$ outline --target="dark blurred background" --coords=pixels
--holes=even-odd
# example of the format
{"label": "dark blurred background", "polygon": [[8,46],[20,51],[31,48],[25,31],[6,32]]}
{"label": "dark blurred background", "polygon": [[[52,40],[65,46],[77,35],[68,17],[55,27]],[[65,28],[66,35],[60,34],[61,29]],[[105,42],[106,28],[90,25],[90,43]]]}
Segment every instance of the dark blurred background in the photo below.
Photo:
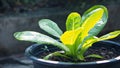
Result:
{"label": "dark blurred background", "polygon": [[[13,33],[17,31],[22,31],[29,30],[36,31],[47,34],[39,28],[38,23],[39,20],[44,18],[48,18],[52,20],[57,23],[62,30],[65,31],[65,24],[66,18],[69,13],[74,11],[78,12],[82,15],[84,11],[94,5],[103,5],[107,7],[109,12],[109,17],[108,22],[104,29],[98,36],[99,36],[114,30],[120,29],[120,21],[119,23],[120,15],[120,0],[0,0],[0,68],[17,68],[18,65],[21,68],[32,68],[32,66],[30,65],[27,66],[23,64],[25,63],[27,64],[31,64],[31,62],[31,61],[26,59],[26,57],[24,57],[24,51],[29,45],[34,44],[29,42],[24,42],[18,41],[13,37]],[[120,42],[120,37],[117,38],[112,41]],[[7,67],[6,65],[7,63]],[[15,67],[15,63],[16,65]],[[24,66],[21,66],[22,65]]]}

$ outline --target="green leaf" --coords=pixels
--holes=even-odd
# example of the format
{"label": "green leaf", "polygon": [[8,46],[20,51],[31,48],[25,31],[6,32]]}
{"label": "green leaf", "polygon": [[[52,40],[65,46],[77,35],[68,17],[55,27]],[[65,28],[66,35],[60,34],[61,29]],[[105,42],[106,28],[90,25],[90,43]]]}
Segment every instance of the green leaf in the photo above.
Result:
{"label": "green leaf", "polygon": [[18,32],[14,33],[14,37],[19,40],[24,41],[37,42],[35,43],[42,44],[51,44],[60,48],[66,51],[70,51],[69,50],[66,46],[59,42],[50,37],[40,33],[32,31],[21,31],[23,32]]}
{"label": "green leaf", "polygon": [[87,36],[88,34],[93,35],[97,35],[102,29],[106,23],[107,22],[108,14],[107,10],[104,6],[100,5],[95,5],[97,6],[94,6],[89,9],[83,14],[81,23],[83,24],[81,25],[84,29],[83,35],[82,36],[83,38]]}
{"label": "green leaf", "polygon": [[116,37],[120,35],[120,30],[116,30],[118,31],[111,32],[107,34],[100,37],[99,40],[99,41],[111,39]]}
{"label": "green leaf", "polygon": [[95,58],[102,59],[103,57],[99,55],[95,54],[90,54],[92,55],[88,55],[84,58]]}
{"label": "green leaf", "polygon": [[66,23],[66,29],[67,31],[72,30],[74,30],[78,28],[79,26],[80,28],[80,24],[81,18],[80,14],[76,12],[72,12],[72,14],[71,12],[67,18]]}
{"label": "green leaf", "polygon": [[56,23],[48,19],[43,19],[39,21],[39,24],[40,28],[52,35],[59,38],[62,34],[63,33],[61,29],[60,29]]}

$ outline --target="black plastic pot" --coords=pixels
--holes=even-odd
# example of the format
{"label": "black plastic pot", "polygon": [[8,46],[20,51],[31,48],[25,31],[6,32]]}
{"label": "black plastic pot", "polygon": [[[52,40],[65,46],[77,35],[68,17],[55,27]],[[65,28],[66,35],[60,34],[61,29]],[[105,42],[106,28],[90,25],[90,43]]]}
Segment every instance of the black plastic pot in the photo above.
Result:
{"label": "black plastic pot", "polygon": [[[45,50],[41,49],[45,46],[43,45],[41,45],[35,44],[27,48],[25,53],[27,57],[33,60],[34,68],[120,68],[120,56],[117,57],[112,59],[107,60],[103,60],[94,62],[89,62],[77,63],[63,62],[54,61],[46,60],[39,58],[40,54],[41,54],[45,51],[47,50],[43,49]],[[96,43],[93,45],[97,45],[99,48],[99,45],[104,45],[105,47],[118,48],[117,50],[120,51],[120,44],[117,43],[112,41],[104,41]],[[50,47],[50,50],[53,51],[57,49],[58,48]]]}

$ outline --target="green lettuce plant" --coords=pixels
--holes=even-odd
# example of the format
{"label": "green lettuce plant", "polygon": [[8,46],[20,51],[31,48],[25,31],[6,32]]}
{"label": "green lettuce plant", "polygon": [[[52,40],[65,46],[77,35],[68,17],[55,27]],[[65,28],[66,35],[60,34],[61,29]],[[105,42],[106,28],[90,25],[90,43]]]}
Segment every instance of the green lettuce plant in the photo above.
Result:
{"label": "green lettuce plant", "polygon": [[106,23],[108,18],[108,13],[107,8],[101,5],[96,5],[85,11],[85,12],[81,17],[79,13],[75,12],[70,13],[67,18],[66,23],[66,31],[63,33],[61,29],[60,29],[56,23],[48,19],[43,19],[39,21],[39,25],[41,29],[42,29],[48,33],[60,39],[60,42],[48,36],[38,32],[32,31],[26,31],[18,32],[14,33],[14,37],[19,40],[34,42],[36,42],[38,44],[51,44],[58,47],[59,48],[63,50],[63,52],[62,53],[58,51],[52,53],[44,57],[45,60],[49,59],[49,57],[54,56],[60,56],[64,58],[74,59],[72,60],[77,61],[79,60],[84,61],[86,57],[87,59],[88,57],[99,58],[103,58],[102,56],[95,54],[91,54],[86,56],[84,55],[87,50],[91,47],[93,43],[100,41],[111,39],[116,37],[120,34],[120,30],[114,31],[100,37],[97,37],[98,33],[102,30]]}

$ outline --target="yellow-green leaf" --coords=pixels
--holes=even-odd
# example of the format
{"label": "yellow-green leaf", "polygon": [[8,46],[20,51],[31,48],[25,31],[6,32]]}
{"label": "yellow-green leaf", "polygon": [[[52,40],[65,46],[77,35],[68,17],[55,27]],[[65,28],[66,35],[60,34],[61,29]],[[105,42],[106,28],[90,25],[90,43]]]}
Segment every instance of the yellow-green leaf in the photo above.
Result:
{"label": "yellow-green leaf", "polygon": [[[108,12],[106,7],[102,5],[96,5],[92,7],[86,11],[84,13],[82,17],[82,19],[81,23],[84,24],[84,22],[89,16],[95,12],[94,10],[98,9],[99,8],[103,9],[103,11],[104,11],[101,19],[97,22],[96,22],[95,26],[91,29],[90,28],[89,34],[95,36],[99,34],[99,33],[103,28],[107,22],[108,16]],[[82,26],[82,25],[81,24],[81,26]]]}
{"label": "yellow-green leaf", "polygon": [[99,41],[111,39],[116,37],[120,35],[120,30],[112,32],[111,32],[107,34],[100,37],[99,40]]}
{"label": "yellow-green leaf", "polygon": [[80,27],[80,24],[81,18],[80,14],[76,12],[72,12],[72,14],[71,12],[67,18],[66,23],[66,29],[67,31],[72,30],[74,30]]}
{"label": "yellow-green leaf", "polygon": [[86,19],[82,25],[82,26],[84,29],[82,36],[82,38],[86,38],[84,37],[88,36],[88,33],[95,25],[101,18],[103,15],[104,10],[101,8],[97,8],[99,9],[93,10],[94,11],[90,12],[90,16],[87,18]]}
{"label": "yellow-green leaf", "polygon": [[78,48],[77,51],[78,49],[80,56],[79,54],[79,59],[82,60],[85,58],[83,56],[84,54],[88,49],[88,48],[92,46],[93,43],[97,42],[97,39],[99,38],[92,36],[87,36],[83,41],[81,44],[81,46],[80,44]]}
{"label": "yellow-green leaf", "polygon": [[60,39],[62,42],[63,43],[66,45],[73,45],[78,37],[82,30],[82,28],[80,28],[76,30],[66,31],[60,38]]}

